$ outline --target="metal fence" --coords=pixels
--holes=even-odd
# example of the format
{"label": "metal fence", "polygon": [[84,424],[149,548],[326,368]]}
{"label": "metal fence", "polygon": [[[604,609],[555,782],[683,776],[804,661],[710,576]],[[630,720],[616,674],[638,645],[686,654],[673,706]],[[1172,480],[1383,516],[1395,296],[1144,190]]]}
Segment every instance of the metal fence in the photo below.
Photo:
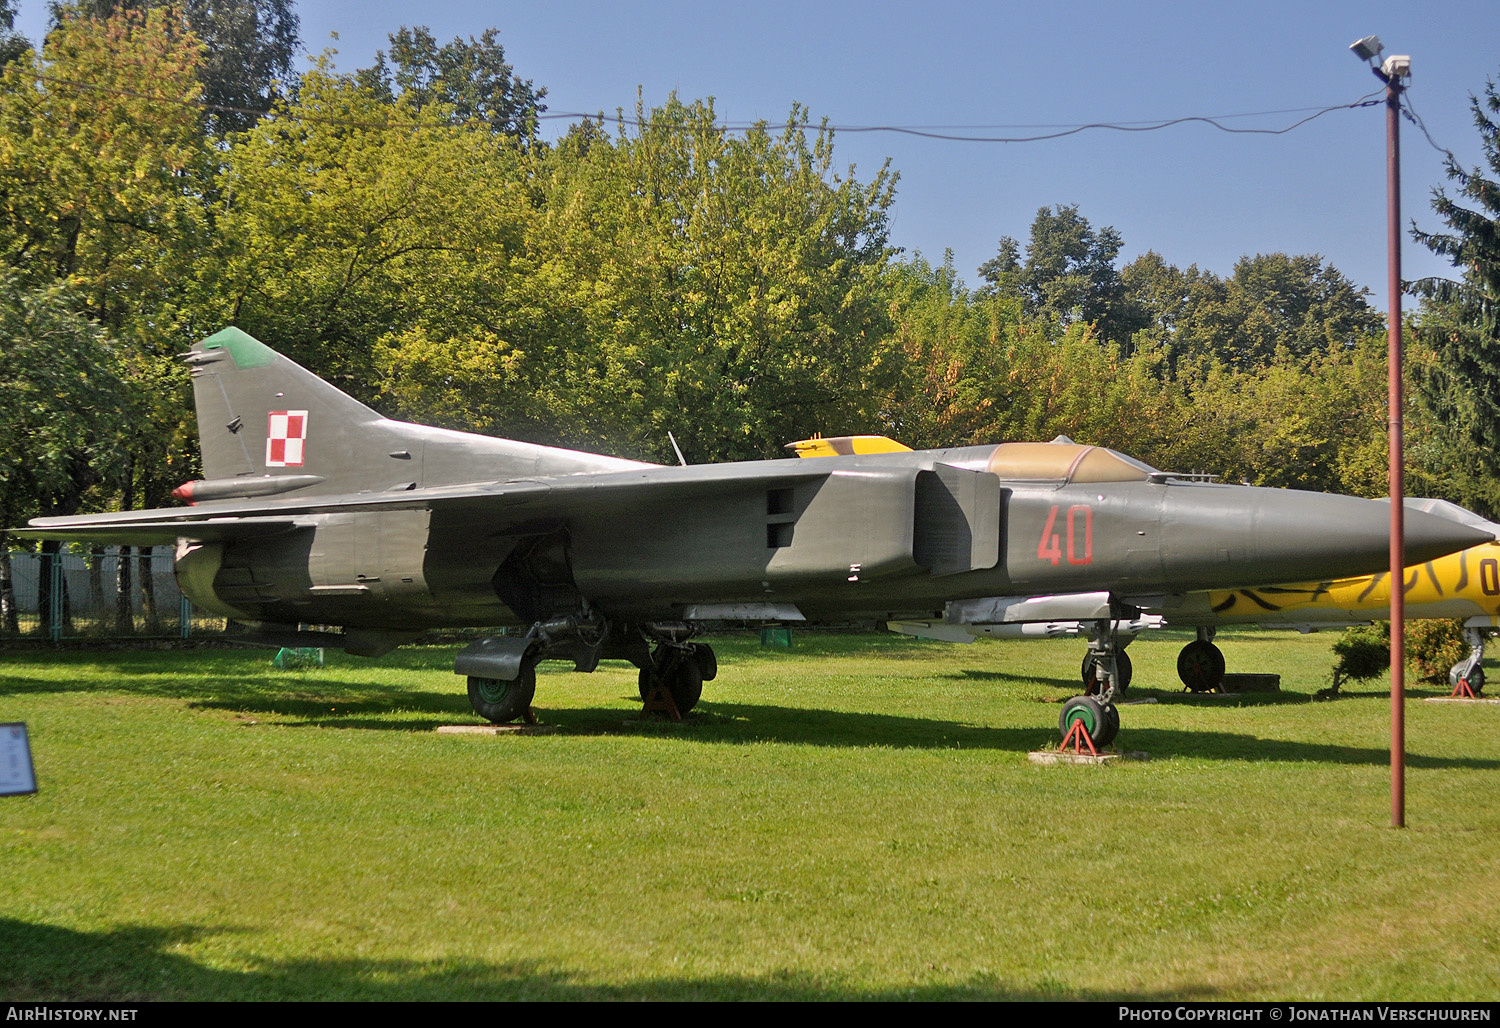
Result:
{"label": "metal fence", "polygon": [[[224,631],[224,618],[197,611],[180,591],[173,570],[173,555],[170,547],[138,548],[122,557],[119,547],[75,548],[55,554],[11,551],[9,557],[15,618],[0,618],[0,638],[60,641],[75,639],[139,638],[181,638]],[[120,562],[127,561],[124,595],[122,599]]]}

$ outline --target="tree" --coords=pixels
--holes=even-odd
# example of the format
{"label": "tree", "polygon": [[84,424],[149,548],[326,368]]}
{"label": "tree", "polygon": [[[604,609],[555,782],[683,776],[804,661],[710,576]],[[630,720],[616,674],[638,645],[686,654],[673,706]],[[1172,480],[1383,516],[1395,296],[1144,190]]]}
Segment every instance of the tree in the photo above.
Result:
{"label": "tree", "polygon": [[119,462],[142,477],[142,489],[124,497],[149,503],[164,502],[172,473],[168,463],[185,438],[178,429],[187,418],[185,369],[169,359],[178,349],[191,270],[207,246],[202,189],[209,154],[192,103],[202,92],[196,76],[201,48],[190,33],[164,10],[94,20],[69,10],[49,34],[41,54],[5,67],[0,75],[0,260],[28,287],[44,289],[60,281],[68,282],[70,302],[77,312],[100,323],[129,355],[133,374],[151,374],[160,382],[148,408],[138,410],[136,444]]}
{"label": "tree", "polygon": [[1194,365],[1193,372],[1182,380],[1194,413],[1182,432],[1185,446],[1180,469],[1214,472],[1229,481],[1244,481],[1254,485],[1377,496],[1387,493],[1385,430],[1385,374],[1383,340],[1367,336],[1354,348],[1333,347],[1309,358],[1282,349],[1270,360],[1249,369],[1237,369],[1215,362]]}
{"label": "tree", "polygon": [[1002,236],[999,242],[996,255],[979,266],[978,271],[981,278],[986,284],[987,291],[1006,296],[1020,296],[1020,277],[1023,269],[1020,253],[1020,245],[1017,240],[1009,236]]}
{"label": "tree", "polygon": [[14,21],[16,14],[16,0],[0,0],[0,65],[7,64],[18,59],[31,49],[31,44],[26,38],[14,30]]}
{"label": "tree", "polygon": [[379,340],[416,330],[440,339],[481,335],[506,319],[515,275],[511,267],[521,254],[529,201],[524,185],[523,154],[511,137],[453,127],[447,106],[434,103],[418,109],[408,97],[389,102],[351,75],[334,74],[322,60],[304,76],[296,98],[279,102],[276,117],[235,138],[225,155],[213,211],[218,233],[213,259],[200,263],[196,302],[202,334],[234,322],[368,402],[378,394],[374,351]]}
{"label": "tree", "polygon": [[1280,252],[1241,257],[1227,286],[1226,311],[1221,326],[1227,330],[1233,323],[1231,350],[1220,354],[1240,367],[1266,362],[1282,347],[1301,357],[1325,351],[1330,345],[1351,348],[1363,337],[1383,330],[1384,318],[1365,301],[1369,291],[1356,286],[1318,255],[1291,256]]}
{"label": "tree", "polygon": [[[658,109],[637,106],[636,119],[612,137],[596,124],[578,127],[555,146],[533,156],[537,209],[527,228],[523,273],[515,280],[517,316],[496,333],[512,358],[505,379],[495,383],[465,358],[467,339],[423,339],[388,353],[386,381],[404,410],[448,421],[460,399],[465,416],[497,434],[634,456],[672,459],[666,432],[673,431],[693,460],[781,455],[783,443],[821,431],[836,434],[873,424],[883,393],[871,385],[877,343],[886,333],[887,218],[895,179],[884,169],[867,184],[834,169],[832,133],[808,128],[807,113],[797,106],[778,132],[763,123],[738,136],[719,126],[710,102],[672,99]],[[450,354],[443,361],[414,359],[432,345]]]}
{"label": "tree", "polygon": [[1364,299],[1369,292],[1356,286],[1318,255],[1263,254],[1241,257],[1228,280],[1190,265],[1186,272],[1167,264],[1158,254],[1148,251],[1122,271],[1123,306],[1134,311],[1146,339],[1167,349],[1174,364],[1183,357],[1210,358],[1241,370],[1269,364],[1283,351],[1307,360],[1321,356],[1330,346],[1352,349],[1365,337],[1383,329],[1383,317]]}
{"label": "tree", "polygon": [[1123,240],[1115,229],[1107,226],[1096,231],[1074,205],[1059,205],[1053,208],[1041,207],[1033,221],[1022,264],[1018,242],[1010,237],[1002,237],[997,255],[980,267],[980,274],[996,291],[1015,291],[1023,298],[1027,316],[1044,315],[1064,326],[1079,322],[1096,324],[1098,338],[1126,342],[1137,326],[1137,318],[1124,302],[1124,290],[1115,263]]}
{"label": "tree", "polygon": [[[1446,165],[1447,176],[1456,186],[1457,196],[1435,188],[1431,205],[1448,230],[1431,232],[1413,229],[1414,238],[1453,263],[1461,276],[1454,280],[1430,278],[1412,284],[1421,301],[1416,327],[1418,338],[1433,350],[1433,360],[1417,366],[1419,387],[1454,454],[1446,462],[1478,470],[1492,483],[1500,474],[1500,453],[1495,446],[1500,434],[1500,123],[1500,93],[1492,80],[1486,86],[1483,99],[1470,95],[1471,111],[1482,142],[1485,168],[1464,169],[1451,154]],[[1480,505],[1491,515],[1498,513],[1494,485],[1479,490],[1472,481],[1459,500]]]}
{"label": "tree", "polygon": [[440,47],[426,26],[404,27],[390,36],[389,64],[385,52],[377,52],[375,65],[357,72],[357,81],[387,103],[401,97],[417,110],[437,103],[446,107],[450,121],[457,124],[473,120],[487,124],[495,131],[528,140],[535,136],[538,116],[545,110],[546,89],[516,76],[493,27],[484,31],[479,38],[457,39]]}
{"label": "tree", "polygon": [[89,489],[120,485],[127,427],[139,394],[130,386],[125,358],[101,328],[75,312],[65,288],[57,285],[26,288],[13,272],[0,272],[0,379],[0,619],[3,630],[15,631],[15,603],[7,599],[10,577],[4,528],[32,516],[76,513]]}
{"label": "tree", "polygon": [[1010,337],[1020,319],[1020,302],[1013,297],[999,295],[991,289],[974,294],[964,288],[953,270],[950,253],[936,269],[919,256],[894,266],[887,277],[892,334],[882,344],[882,362],[897,370],[879,420],[879,430],[916,449],[1002,441],[987,434],[995,430],[996,406],[1006,379],[1005,349],[997,343]]}
{"label": "tree", "polygon": [[1193,265],[1184,271],[1167,263],[1156,251],[1148,251],[1121,269],[1121,283],[1126,302],[1137,311],[1139,330],[1145,333],[1145,340],[1163,349],[1174,358],[1186,349],[1185,329],[1191,324],[1194,312],[1206,302],[1223,297],[1223,283],[1218,277]]}
{"label": "tree", "polygon": [[299,23],[293,0],[63,0],[50,0],[53,22],[60,25],[70,13],[101,20],[123,13],[143,14],[151,10],[179,10],[193,34],[206,48],[198,69],[203,103],[229,109],[207,111],[203,121],[210,132],[221,135],[250,128],[270,108],[278,82],[291,82],[295,75],[294,60],[300,48]]}
{"label": "tree", "polygon": [[[203,210],[196,186],[206,154],[191,104],[201,93],[195,77],[200,46],[161,10],[98,21],[71,14],[49,34],[42,54],[29,65],[9,64],[0,78],[0,259],[34,285],[60,278],[72,281],[87,313],[118,333],[143,327],[136,313],[149,305],[162,305],[187,275],[186,267],[201,244]],[[148,319],[164,330],[159,309]],[[147,96],[182,101],[162,103]]]}

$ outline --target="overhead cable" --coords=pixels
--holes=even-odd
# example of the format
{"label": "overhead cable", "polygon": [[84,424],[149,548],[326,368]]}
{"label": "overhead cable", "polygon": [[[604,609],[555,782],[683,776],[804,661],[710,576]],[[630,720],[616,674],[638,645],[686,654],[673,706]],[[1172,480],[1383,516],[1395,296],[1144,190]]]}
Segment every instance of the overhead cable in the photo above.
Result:
{"label": "overhead cable", "polygon": [[[1229,134],[1284,135],[1319,117],[1334,111],[1370,106],[1380,103],[1378,91],[1348,103],[1323,107],[1215,116],[1187,116],[1156,121],[1098,122],[1061,127],[1058,131],[1022,136],[980,136],[938,131],[949,126],[857,125],[835,125],[823,122],[817,127],[837,134],[886,132],[942,141],[985,143],[1024,143],[1059,139],[1092,130],[1110,130],[1122,132],[1150,132],[1190,123],[1205,124]],[[238,113],[278,120],[298,121],[374,130],[409,129],[470,130],[472,125],[437,125],[419,122],[378,121],[370,122],[313,114],[251,108],[155,94],[33,73],[30,77],[47,86],[100,93],[188,107],[218,113]],[[1234,127],[1222,123],[1233,118],[1258,117],[1311,109],[1309,115],[1281,128]],[[594,114],[578,112],[558,112],[536,115],[537,120],[611,121],[640,128],[650,125],[650,120],[618,114],[608,120],[602,111]],[[724,122],[715,127],[724,132],[740,132],[767,127],[768,121],[740,123]]]}

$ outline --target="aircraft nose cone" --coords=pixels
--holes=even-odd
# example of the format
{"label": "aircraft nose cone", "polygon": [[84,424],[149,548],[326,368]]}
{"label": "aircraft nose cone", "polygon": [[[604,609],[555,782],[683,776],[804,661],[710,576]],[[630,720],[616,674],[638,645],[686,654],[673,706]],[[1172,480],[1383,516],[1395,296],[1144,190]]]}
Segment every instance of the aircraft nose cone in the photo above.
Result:
{"label": "aircraft nose cone", "polygon": [[[1464,549],[1496,540],[1493,534],[1478,527],[1434,514],[1416,511],[1407,506],[1403,513],[1404,564],[1408,566],[1428,561]],[[1385,538],[1389,539],[1389,510],[1387,506],[1387,528]]]}
{"label": "aircraft nose cone", "polygon": [[[1179,579],[1210,583],[1201,587],[1240,588],[1297,581],[1329,580],[1373,573],[1389,567],[1389,504],[1351,497],[1267,488],[1197,485],[1172,486],[1163,507],[1163,552],[1165,568]],[[1405,564],[1419,563],[1490,540],[1490,534],[1449,519],[1408,509],[1405,513]]]}

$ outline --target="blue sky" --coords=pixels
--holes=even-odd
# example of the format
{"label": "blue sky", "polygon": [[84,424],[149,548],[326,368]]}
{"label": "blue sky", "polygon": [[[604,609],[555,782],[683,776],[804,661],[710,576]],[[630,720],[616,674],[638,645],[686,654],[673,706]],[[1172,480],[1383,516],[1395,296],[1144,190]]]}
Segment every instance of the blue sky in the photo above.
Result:
{"label": "blue sky", "polygon": [[[1050,3],[763,0],[754,4],[580,0],[516,3],[461,0],[301,0],[302,38],[310,53],[336,46],[340,68],[364,66],[400,25],[426,24],[441,41],[495,27],[518,74],[547,88],[550,113],[632,108],[639,86],[651,105],[675,90],[685,99],[712,96],[725,120],[783,120],[795,100],[836,125],[1052,126],[1297,111],[1228,119],[1236,126],[1281,128],[1317,108],[1354,101],[1380,84],[1346,49],[1353,39],[1376,32],[1390,52],[1412,55],[1411,102],[1436,141],[1471,166],[1482,159],[1467,100],[1500,72],[1500,13],[1493,0],[1266,0],[1253,4],[1054,0]],[[1172,263],[1228,274],[1240,255],[1276,251],[1321,254],[1385,305],[1385,114],[1379,106],[1328,114],[1286,135],[1230,135],[1197,123],[1144,133],[1093,131],[1051,142],[998,144],[941,142],[885,133],[845,133],[836,137],[836,156],[868,179],[888,157],[900,175],[892,242],[936,262],[951,248],[958,273],[971,284],[1003,234],[1025,239],[1037,208],[1074,203],[1095,226],[1112,225],[1123,234],[1125,261],[1151,248]],[[1443,185],[1442,158],[1412,125],[1402,122],[1403,218],[1435,229],[1428,202],[1432,187]],[[1403,253],[1405,278],[1447,271],[1425,250],[1408,241]],[[19,28],[36,40],[45,24],[44,0],[21,0]],[[987,128],[974,134],[1026,135],[1031,129]]]}

